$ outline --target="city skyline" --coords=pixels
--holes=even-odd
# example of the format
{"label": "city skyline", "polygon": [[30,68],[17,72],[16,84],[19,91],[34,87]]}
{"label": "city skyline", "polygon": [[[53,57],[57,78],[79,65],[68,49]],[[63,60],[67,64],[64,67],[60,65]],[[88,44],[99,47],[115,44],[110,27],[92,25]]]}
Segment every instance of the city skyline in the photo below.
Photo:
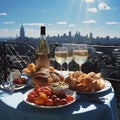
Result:
{"label": "city skyline", "polygon": [[59,35],[63,35],[65,33],[69,33],[70,30],[74,35],[78,30],[82,35],[90,34],[88,33],[92,32],[93,33],[93,37],[98,37],[96,36],[104,37],[109,36],[114,38],[115,36],[120,38],[120,17],[119,13],[120,9],[120,5],[119,7],[120,1],[118,0],[35,0],[37,1],[31,0],[20,0],[22,1],[14,0],[9,1],[7,0],[3,0],[5,1],[0,1],[0,32],[0,37],[15,37],[20,35],[19,30],[22,23],[24,25],[25,33],[26,37],[39,37],[40,35],[40,27],[41,25],[45,25],[47,29],[47,35],[53,36],[53,35],[57,36],[59,33]]}

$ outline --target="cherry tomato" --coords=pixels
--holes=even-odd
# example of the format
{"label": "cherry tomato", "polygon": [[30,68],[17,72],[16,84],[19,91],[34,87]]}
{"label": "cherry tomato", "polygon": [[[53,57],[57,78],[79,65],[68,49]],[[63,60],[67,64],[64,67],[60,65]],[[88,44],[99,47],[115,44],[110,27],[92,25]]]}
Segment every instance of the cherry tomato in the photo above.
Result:
{"label": "cherry tomato", "polygon": [[28,94],[28,97],[29,101],[33,102],[35,97],[33,94]]}
{"label": "cherry tomato", "polygon": [[32,92],[28,93],[34,95],[34,97],[37,97],[39,95],[34,91],[30,91]]}
{"label": "cherry tomato", "polygon": [[49,90],[45,89],[41,90],[43,92],[48,96],[52,95],[51,94],[51,92]]}
{"label": "cherry tomato", "polygon": [[66,98],[68,102],[72,102],[74,99],[74,97],[70,95],[67,95]]}
{"label": "cherry tomato", "polygon": [[39,88],[40,88],[37,84],[35,87],[34,85],[34,90],[38,89]]}
{"label": "cherry tomato", "polygon": [[67,104],[67,100],[65,98],[61,98],[63,99],[60,99],[60,105],[62,105]]}
{"label": "cherry tomato", "polygon": [[34,88],[35,93],[39,95],[39,94],[41,91],[41,89],[40,88],[36,88],[35,90]]}
{"label": "cherry tomato", "polygon": [[14,83],[19,84],[25,84],[26,80],[26,78],[15,78],[13,81]]}
{"label": "cherry tomato", "polygon": [[60,104],[60,98],[57,97],[54,101],[54,105],[59,106]]}
{"label": "cherry tomato", "polygon": [[49,97],[54,100],[57,98],[57,97],[58,96],[54,94]]}
{"label": "cherry tomato", "polygon": [[54,105],[54,101],[53,100],[49,98],[50,99],[46,99],[45,104],[47,106],[53,106]]}
{"label": "cherry tomato", "polygon": [[42,85],[41,90],[49,90],[47,91],[51,92],[51,89],[47,86],[43,86]]}

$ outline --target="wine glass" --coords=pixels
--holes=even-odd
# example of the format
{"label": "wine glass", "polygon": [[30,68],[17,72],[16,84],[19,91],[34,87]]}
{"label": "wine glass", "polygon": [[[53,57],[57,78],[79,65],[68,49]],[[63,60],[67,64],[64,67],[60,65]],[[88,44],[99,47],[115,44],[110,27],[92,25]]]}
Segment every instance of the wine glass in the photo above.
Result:
{"label": "wine glass", "polygon": [[68,56],[66,60],[67,66],[67,70],[69,73],[69,66],[70,62],[73,60],[73,48],[75,44],[71,43],[65,43],[62,45],[68,48]]}
{"label": "wine glass", "polygon": [[62,74],[62,67],[63,63],[65,63],[68,56],[68,48],[63,46],[58,46],[60,47],[56,47],[55,50],[55,59],[60,65],[60,70]]}
{"label": "wine glass", "polygon": [[14,79],[16,78],[20,78],[20,72],[21,71],[12,69],[9,74],[6,81],[2,83],[3,87],[8,93],[12,94],[14,92],[15,86],[13,82]]}
{"label": "wine glass", "polygon": [[88,46],[85,44],[76,44],[74,47],[73,54],[73,58],[75,62],[79,65],[79,69],[81,73],[81,65],[86,62],[86,61],[88,57]]}

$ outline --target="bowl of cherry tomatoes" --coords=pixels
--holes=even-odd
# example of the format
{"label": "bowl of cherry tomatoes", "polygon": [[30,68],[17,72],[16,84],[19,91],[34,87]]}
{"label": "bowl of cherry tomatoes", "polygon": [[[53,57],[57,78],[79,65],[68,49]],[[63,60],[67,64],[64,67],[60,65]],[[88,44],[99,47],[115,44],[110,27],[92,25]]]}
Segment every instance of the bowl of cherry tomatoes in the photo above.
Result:
{"label": "bowl of cherry tomatoes", "polygon": [[34,86],[34,88],[28,91],[24,94],[24,101],[29,104],[36,107],[49,108],[56,108],[65,106],[70,104],[74,102],[75,100],[75,96],[70,94],[71,95],[67,94],[58,94],[60,95],[53,93],[52,89],[48,86],[44,86],[40,87],[38,86]]}

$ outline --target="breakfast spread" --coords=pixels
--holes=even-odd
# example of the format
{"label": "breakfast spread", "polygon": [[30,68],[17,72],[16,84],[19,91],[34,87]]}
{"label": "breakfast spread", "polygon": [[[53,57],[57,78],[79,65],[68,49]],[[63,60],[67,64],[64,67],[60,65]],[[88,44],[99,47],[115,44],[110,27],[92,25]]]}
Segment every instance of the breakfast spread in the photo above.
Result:
{"label": "breakfast spread", "polygon": [[[28,64],[27,67],[22,70],[22,72],[30,76],[31,76],[31,82],[34,86],[34,88],[27,96],[27,101],[42,106],[40,105],[51,106],[58,105],[67,104],[68,102],[65,90],[69,88],[70,89],[74,91],[83,92],[89,92],[98,91],[106,87],[105,81],[101,78],[101,74],[99,73],[97,73],[91,72],[87,74],[79,71],[71,72],[69,72],[69,76],[66,78],[60,74],[56,72],[54,68],[50,66],[50,62],[49,53],[50,55],[49,47],[46,40],[43,36],[45,35],[45,28],[43,25],[41,28],[41,32],[42,38],[39,42],[38,46],[36,50],[36,60],[35,64],[33,63]],[[57,97],[57,99],[60,99],[54,101],[53,97],[52,97],[53,95]],[[62,98],[59,96],[62,95]],[[59,101],[58,103],[55,101]],[[46,91],[48,92],[45,92]]]}
{"label": "breakfast spread", "polygon": [[76,98],[73,96],[69,94],[67,94],[67,90],[71,90],[74,92],[84,92],[82,93],[88,92],[88,93],[92,92],[96,92],[106,88],[106,83],[104,79],[102,79],[101,73],[93,73],[95,72],[86,73],[78,71],[73,72],[69,72],[67,77],[65,77],[57,72],[54,68],[50,66],[49,68],[41,67],[39,70],[37,69],[35,64],[31,63],[25,68],[24,68],[22,72],[23,72],[31,77],[31,82],[34,87],[34,88],[26,93],[25,101],[29,104],[34,106],[38,105],[37,106],[47,108],[51,107],[54,108],[66,105],[68,105],[74,102]]}

